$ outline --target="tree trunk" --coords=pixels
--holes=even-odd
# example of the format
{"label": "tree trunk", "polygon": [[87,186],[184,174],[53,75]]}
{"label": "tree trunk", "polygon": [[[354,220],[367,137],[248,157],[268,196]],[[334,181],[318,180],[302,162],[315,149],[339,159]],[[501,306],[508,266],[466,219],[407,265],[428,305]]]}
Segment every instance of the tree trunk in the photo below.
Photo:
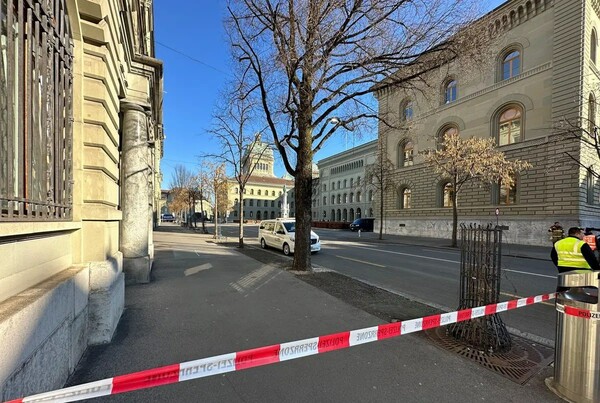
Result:
{"label": "tree trunk", "polygon": [[[216,239],[217,239],[219,227],[218,226],[218,207],[217,209],[218,203],[218,199],[215,194],[215,204],[213,211],[214,211],[214,216],[213,220],[214,224],[214,233],[213,238]],[[215,185],[215,189],[217,188]],[[216,194],[217,192],[214,193]]]}
{"label": "tree trunk", "polygon": [[244,248],[244,229],[243,220],[244,222],[243,215],[244,211],[243,206],[243,189],[241,185],[240,187],[239,198],[239,242],[238,247],[240,248]]}
{"label": "tree trunk", "polygon": [[311,206],[312,192],[312,134],[308,124],[310,119],[300,119],[299,130],[300,135],[297,156],[297,161],[294,193],[295,191],[295,218],[296,232],[294,258],[292,266],[292,269],[298,271],[307,271],[311,269],[311,263],[310,240],[312,205]]}
{"label": "tree trunk", "polygon": [[208,233],[207,232],[205,224],[206,218],[204,212],[203,203],[203,199],[201,195],[200,202],[201,206],[202,222],[202,229],[204,234]]}
{"label": "tree trunk", "polygon": [[453,247],[457,247],[457,224],[458,218],[457,203],[457,199],[458,199],[456,190],[456,186],[454,183],[453,190],[452,199],[453,209],[453,213],[452,234],[452,239],[451,246]]}
{"label": "tree trunk", "polygon": [[383,191],[381,191],[380,198],[380,223],[379,236],[379,240],[382,240],[383,238],[383,231],[384,211],[384,204]]}

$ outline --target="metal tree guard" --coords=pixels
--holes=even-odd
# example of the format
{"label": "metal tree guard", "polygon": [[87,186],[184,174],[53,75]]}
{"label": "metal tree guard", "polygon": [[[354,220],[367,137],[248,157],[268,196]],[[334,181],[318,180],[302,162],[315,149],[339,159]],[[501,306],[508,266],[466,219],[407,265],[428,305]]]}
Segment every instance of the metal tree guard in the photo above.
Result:
{"label": "metal tree guard", "polygon": [[[485,227],[472,224],[468,226],[461,224],[460,232],[461,246],[460,299],[459,310],[472,308],[499,302],[500,287],[502,230],[498,226],[494,227],[490,224]],[[503,322],[498,314],[493,314],[471,320],[457,323],[450,326],[448,331],[454,337],[474,347],[491,353],[508,351],[511,347],[511,338]]]}

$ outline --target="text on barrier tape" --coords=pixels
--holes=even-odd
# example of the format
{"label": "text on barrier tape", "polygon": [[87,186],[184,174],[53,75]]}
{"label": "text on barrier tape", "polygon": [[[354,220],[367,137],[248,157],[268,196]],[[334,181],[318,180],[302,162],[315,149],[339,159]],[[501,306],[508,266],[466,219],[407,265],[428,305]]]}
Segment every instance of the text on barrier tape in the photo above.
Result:
{"label": "text on barrier tape", "polygon": [[556,310],[561,313],[568,315],[577,317],[589,320],[600,320],[600,312],[596,312],[592,311],[564,305],[557,303],[556,306]]}
{"label": "text on barrier tape", "polygon": [[[542,295],[514,300],[409,320],[327,335],[236,352],[142,371],[34,395],[20,399],[13,400],[7,403],[36,402],[67,402],[76,401],[148,388],[241,370],[309,356],[403,335],[489,315],[549,300],[556,298],[556,293]],[[560,305],[565,313],[572,314],[570,308]]]}

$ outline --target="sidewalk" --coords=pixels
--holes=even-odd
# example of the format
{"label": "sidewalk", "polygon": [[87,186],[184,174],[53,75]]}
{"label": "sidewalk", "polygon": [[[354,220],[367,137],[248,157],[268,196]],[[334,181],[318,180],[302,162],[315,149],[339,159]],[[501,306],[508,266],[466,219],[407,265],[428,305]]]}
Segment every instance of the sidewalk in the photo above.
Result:
{"label": "sidewalk", "polygon": [[[211,235],[198,234],[175,226],[160,228],[154,235],[156,251],[151,284],[126,287],[126,309],[112,343],[89,349],[68,385],[73,385],[151,368],[253,348],[379,325],[381,320],[349,305],[296,278],[293,274],[246,257],[233,248],[215,244]],[[151,402],[184,401],[268,402],[395,402],[470,402],[481,401],[504,402],[561,402],[542,382],[550,373],[548,368],[521,386],[462,358],[432,345],[412,334],[336,351],[231,373],[97,399],[95,401]]]}

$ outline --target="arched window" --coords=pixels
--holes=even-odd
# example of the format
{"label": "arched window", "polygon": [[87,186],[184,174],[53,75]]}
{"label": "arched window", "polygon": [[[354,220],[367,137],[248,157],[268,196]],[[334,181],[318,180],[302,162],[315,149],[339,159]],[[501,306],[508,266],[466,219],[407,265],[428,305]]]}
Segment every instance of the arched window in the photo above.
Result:
{"label": "arched window", "polygon": [[594,204],[594,177],[590,167],[587,172],[586,177],[586,200],[587,204]]}
{"label": "arched window", "polygon": [[353,187],[353,178],[350,178],[350,187]]}
{"label": "arched window", "polygon": [[401,104],[401,111],[400,109],[401,115],[401,121],[405,122],[410,121],[413,119],[414,112],[413,109],[413,102],[409,100],[407,100]]}
{"label": "arched window", "polygon": [[343,203],[347,203],[348,202],[347,198],[347,194],[345,192],[343,195]]}
{"label": "arched window", "polygon": [[402,209],[407,209],[411,208],[411,195],[412,193],[410,188],[406,187],[402,189],[401,190],[399,196],[399,208]]}
{"label": "arched window", "polygon": [[595,97],[593,93],[590,93],[588,101],[588,134],[593,136],[596,126],[595,122],[596,118],[596,102]]}
{"label": "arched window", "polygon": [[326,204],[327,198],[326,196],[323,196],[323,206],[327,205]]}
{"label": "arched window", "polygon": [[453,205],[453,187],[451,183],[449,182],[445,182],[441,184],[442,197],[441,199],[442,203],[442,207],[447,208],[452,207]]}
{"label": "arched window", "polygon": [[357,202],[361,202],[361,198],[362,198],[361,192],[357,192]]}
{"label": "arched window", "polygon": [[501,79],[506,80],[516,76],[520,74],[521,70],[521,51],[514,49],[512,49],[506,53],[502,59],[501,73]]}
{"label": "arched window", "polygon": [[443,127],[442,128],[438,133],[436,137],[436,146],[438,150],[442,150],[444,147],[444,141],[447,135],[453,135],[458,134],[459,130],[458,129],[455,125],[451,124],[452,125],[447,125]]}
{"label": "arched window", "polygon": [[348,187],[347,186],[347,181],[348,180],[344,179],[344,188]]}
{"label": "arched window", "polygon": [[456,80],[452,79],[453,80],[447,81],[444,87],[444,103],[447,104],[453,102],[457,99],[457,84]]}
{"label": "arched window", "polygon": [[337,197],[337,203],[340,204],[341,204],[341,194],[338,194]]}
{"label": "arched window", "polygon": [[520,107],[515,105],[511,105],[502,110],[498,117],[498,144],[500,146],[519,142],[523,140],[522,135],[522,111]]}
{"label": "arched window", "polygon": [[354,193],[350,193],[350,203],[353,203],[354,201]]}
{"label": "arched window", "polygon": [[511,185],[505,184],[500,181],[498,187],[499,185],[499,193],[498,191],[499,197],[498,204],[503,205],[511,205],[516,204],[517,200],[517,179],[513,177],[513,184]]}
{"label": "arched window", "polygon": [[258,195],[261,195],[261,191],[259,188],[258,193]]}
{"label": "arched window", "polygon": [[254,189],[250,189],[250,195],[254,195]]}
{"label": "arched window", "polygon": [[597,43],[597,35],[595,30],[592,30],[591,36],[590,47],[590,58],[592,62],[592,63],[596,64]]}
{"label": "arched window", "polygon": [[271,196],[275,197],[273,196],[275,196],[275,191],[272,191]]}
{"label": "arched window", "polygon": [[368,192],[368,200],[369,202],[373,200],[373,192],[374,191],[370,190]]}
{"label": "arched window", "polygon": [[335,195],[331,195],[331,203],[332,205],[335,204]]}
{"label": "arched window", "polygon": [[403,167],[412,166],[414,162],[413,160],[414,156],[414,146],[411,140],[408,139],[400,143],[399,148],[399,159],[398,166]]}

